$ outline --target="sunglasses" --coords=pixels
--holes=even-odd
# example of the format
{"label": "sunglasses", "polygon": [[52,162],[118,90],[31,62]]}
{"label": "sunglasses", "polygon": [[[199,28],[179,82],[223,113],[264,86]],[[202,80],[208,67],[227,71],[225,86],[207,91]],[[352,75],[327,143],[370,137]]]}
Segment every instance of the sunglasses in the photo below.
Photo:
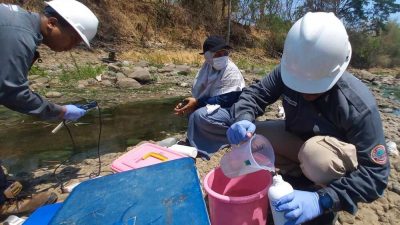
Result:
{"label": "sunglasses", "polygon": [[229,51],[224,49],[223,49],[221,50],[220,50],[216,52],[213,54],[213,58],[224,57],[222,56],[227,56],[229,55]]}

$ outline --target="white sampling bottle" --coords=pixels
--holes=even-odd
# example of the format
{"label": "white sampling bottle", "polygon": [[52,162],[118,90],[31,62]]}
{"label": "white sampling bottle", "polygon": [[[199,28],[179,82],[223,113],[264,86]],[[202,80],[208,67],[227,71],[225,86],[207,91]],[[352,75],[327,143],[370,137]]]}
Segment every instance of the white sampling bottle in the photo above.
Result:
{"label": "white sampling bottle", "polygon": [[284,212],[277,212],[272,204],[274,201],[278,200],[282,197],[293,192],[293,188],[292,187],[288,182],[284,181],[280,175],[275,175],[274,177],[273,175],[273,180],[272,184],[269,189],[268,194],[269,200],[274,222],[275,225],[283,225],[286,221],[285,217],[284,216]]}
{"label": "white sampling bottle", "polygon": [[198,153],[197,149],[195,147],[187,146],[176,144],[173,145],[167,148],[172,150],[193,158],[197,158],[196,157]]}

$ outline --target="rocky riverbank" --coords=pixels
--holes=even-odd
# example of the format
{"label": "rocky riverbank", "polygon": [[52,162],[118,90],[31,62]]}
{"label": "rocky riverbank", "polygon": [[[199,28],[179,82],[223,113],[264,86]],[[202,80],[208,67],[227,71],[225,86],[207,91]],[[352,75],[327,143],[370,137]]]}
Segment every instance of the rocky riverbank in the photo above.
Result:
{"label": "rocky riverbank", "polygon": [[[190,92],[190,87],[196,72],[200,66],[170,64],[157,66],[145,61],[139,61],[135,62],[127,60],[108,63],[101,60],[107,54],[101,51],[91,52],[77,51],[73,53],[79,63],[89,63],[93,66],[100,66],[105,69],[95,78],[76,80],[65,87],[58,75],[61,71],[59,64],[63,57],[68,57],[65,53],[56,55],[52,53],[46,53],[42,55],[45,61],[41,67],[46,68],[46,77],[38,74],[31,74],[31,87],[49,98],[53,102],[63,103],[72,102],[84,99],[95,99],[106,107],[112,105],[147,99],[177,96],[188,96]],[[62,165],[54,172],[57,164],[46,166],[16,178],[24,181],[22,182],[33,191],[51,190],[57,193],[61,202],[69,195],[61,190],[60,182],[64,186],[89,179],[90,175],[98,171],[98,160],[95,152],[87,152],[74,156],[67,162]],[[391,163],[391,171],[389,184],[384,196],[371,204],[359,204],[359,212],[354,216],[344,213],[340,213],[338,224],[345,225],[351,224],[362,225],[366,223],[373,225],[377,224],[400,225],[400,163],[399,156],[392,155],[390,159]],[[355,75],[368,84],[376,97],[384,126],[386,139],[394,142],[400,147],[400,104],[393,94],[384,92],[382,87],[399,87],[400,75],[378,75],[364,70],[351,70]],[[204,178],[205,174],[218,165],[221,157],[227,149],[214,155],[209,161],[196,157],[196,163],[199,173],[200,179]],[[101,154],[101,170],[100,175],[104,176],[111,173],[110,164],[124,152],[118,153]],[[261,78],[256,67],[251,69],[243,71],[247,86]],[[265,115],[258,119],[278,119],[278,108],[280,101],[269,107]],[[182,138],[185,134],[177,134],[176,137]],[[75,67],[71,63],[68,67]]]}

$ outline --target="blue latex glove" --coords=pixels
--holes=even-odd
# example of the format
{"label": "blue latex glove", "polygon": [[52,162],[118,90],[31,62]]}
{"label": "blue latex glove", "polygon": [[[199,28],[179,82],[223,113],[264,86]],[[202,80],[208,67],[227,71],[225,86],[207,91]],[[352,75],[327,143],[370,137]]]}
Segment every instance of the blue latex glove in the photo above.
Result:
{"label": "blue latex glove", "polygon": [[78,106],[72,105],[65,105],[66,111],[64,115],[63,119],[68,120],[76,121],[77,120],[81,117],[86,113],[86,110],[76,107]]}
{"label": "blue latex glove", "polygon": [[227,131],[227,137],[230,143],[233,144],[238,144],[244,141],[245,141],[249,140],[252,135],[255,131],[256,127],[252,122],[246,120],[242,120],[231,125],[230,127]]}
{"label": "blue latex glove", "polygon": [[294,192],[284,196],[280,199],[273,203],[277,211],[285,211],[285,218],[289,220],[284,225],[295,225],[300,224],[313,219],[318,216],[322,214],[323,210],[321,208],[319,204],[319,195],[315,192],[311,192],[294,190]]}

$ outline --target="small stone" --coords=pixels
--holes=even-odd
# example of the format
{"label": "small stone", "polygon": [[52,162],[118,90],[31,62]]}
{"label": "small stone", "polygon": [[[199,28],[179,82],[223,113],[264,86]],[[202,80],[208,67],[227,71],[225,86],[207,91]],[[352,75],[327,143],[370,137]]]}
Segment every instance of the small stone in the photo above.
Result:
{"label": "small stone", "polygon": [[385,223],[389,222],[389,220],[386,216],[385,214],[377,216],[380,217],[377,219],[381,222],[385,222]]}
{"label": "small stone", "polygon": [[62,96],[63,95],[59,92],[51,91],[53,92],[48,92],[44,95],[48,98],[58,98]]}
{"label": "small stone", "polygon": [[102,80],[101,83],[103,86],[109,87],[113,86],[113,83],[109,80]]}
{"label": "small stone", "polygon": [[339,220],[342,224],[344,223],[353,224],[355,220],[354,216],[350,215],[352,214],[346,213],[345,212],[339,215]]}
{"label": "small stone", "polygon": [[29,75],[28,77],[30,81],[40,78],[40,76],[38,75]]}
{"label": "small stone", "polygon": [[392,186],[392,188],[388,190],[390,190],[398,194],[399,196],[400,194],[400,187],[399,183],[393,183]]}
{"label": "small stone", "polygon": [[184,87],[188,87],[191,85],[185,82],[182,83],[181,82],[179,86]]}

